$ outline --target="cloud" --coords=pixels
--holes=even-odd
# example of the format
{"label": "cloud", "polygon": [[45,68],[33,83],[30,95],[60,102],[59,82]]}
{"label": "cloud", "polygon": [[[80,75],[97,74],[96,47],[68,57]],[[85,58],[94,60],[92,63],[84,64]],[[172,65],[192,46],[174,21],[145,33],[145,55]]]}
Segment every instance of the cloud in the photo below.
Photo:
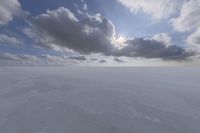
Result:
{"label": "cloud", "polygon": [[98,62],[100,63],[106,63],[107,61],[103,59]]}
{"label": "cloud", "polygon": [[39,56],[24,54],[18,54],[4,53],[0,53],[0,61],[4,61],[5,65],[7,61],[7,63],[13,62],[11,63],[14,64],[25,64],[23,65],[30,64],[37,65],[41,64],[45,65],[43,64],[59,64],[63,63],[64,65],[64,58],[59,56],[53,56],[47,55]]}
{"label": "cloud", "polygon": [[39,59],[39,57],[32,55],[22,54],[18,54],[4,53],[0,53],[0,60],[11,61],[15,61],[19,62],[30,61],[28,62],[38,61]]}
{"label": "cloud", "polygon": [[199,45],[200,48],[200,26],[196,31],[189,36],[188,37],[186,41],[187,41],[187,43],[194,45]]}
{"label": "cloud", "polygon": [[51,48],[56,50],[66,48],[86,54],[93,53],[102,53],[109,52],[112,47],[110,43],[110,39],[113,35],[114,31],[114,25],[109,20],[102,16],[103,15],[97,14],[92,16],[88,14],[84,14],[79,18],[77,18],[69,9],[62,7],[60,7],[56,10],[51,10],[53,11],[48,10],[47,13],[39,15],[31,20],[32,28],[33,29],[29,29],[29,33],[35,33],[33,36],[33,34],[29,37],[35,38],[37,46],[38,45],[44,47]]}
{"label": "cloud", "polygon": [[0,60],[4,60],[17,61],[21,59],[17,56],[9,53],[0,53]]}
{"label": "cloud", "polygon": [[[150,38],[139,38],[129,39],[125,37],[117,37],[114,24],[108,19],[100,14],[91,15],[87,13],[79,14],[78,18],[73,12],[68,9],[60,6],[57,10],[47,10],[47,12],[31,18],[29,21],[30,27],[23,29],[24,33],[34,40],[36,45],[41,47],[48,48],[55,50],[72,50],[79,53],[83,55],[98,54],[109,56],[118,56],[137,57],[141,57],[149,59],[152,58],[157,58],[165,60],[182,60],[194,55],[195,53],[187,50],[184,48],[171,44],[171,37],[164,33],[158,34]],[[115,46],[120,44],[120,49]],[[116,41],[116,44],[112,43]]]}
{"label": "cloud", "polygon": [[161,34],[157,34],[153,36],[153,39],[164,44],[171,44],[171,40],[172,40],[171,36],[167,35],[169,34],[163,33],[159,33]]}
{"label": "cloud", "polygon": [[178,17],[171,20],[171,22],[175,30],[179,32],[193,32],[187,37],[186,42],[193,45],[199,45],[200,43],[200,14],[200,1],[198,0],[191,0],[184,3],[181,9],[181,11]]}
{"label": "cloud", "polygon": [[22,55],[16,55],[17,57],[24,61],[37,61],[39,58],[38,57],[33,55],[28,55],[24,54]]}
{"label": "cloud", "polygon": [[37,57],[40,61],[41,62],[44,64],[51,65],[63,65],[68,64],[69,65],[73,63],[72,61],[68,61],[68,57],[64,56],[58,56],[46,54],[46,55],[39,56]]}
{"label": "cloud", "polygon": [[[151,15],[154,20],[169,19],[171,19],[169,21],[172,25],[175,30],[179,32],[193,32],[186,40],[187,43],[195,45],[193,44],[199,44],[199,39],[198,39],[200,35],[199,33],[200,25],[200,1],[198,0],[147,0],[116,0],[119,2],[123,5],[130,9],[131,12],[136,13],[139,11],[141,11],[146,14]],[[158,35],[160,36],[155,36],[157,38],[153,38],[158,41],[164,41],[162,40],[168,41],[167,43],[171,42],[171,38],[167,37],[166,35],[162,36]],[[178,15],[178,18],[173,16]],[[161,38],[158,40],[158,37]]]}
{"label": "cloud", "polygon": [[68,58],[70,59],[83,61],[87,60],[85,56],[72,56],[70,57]]}
{"label": "cloud", "polygon": [[180,15],[176,18],[172,19],[171,21],[173,25],[174,29],[180,32],[184,32],[188,31],[195,30],[199,27],[200,27],[200,1],[198,0],[191,0],[183,4],[182,9],[181,7]]}
{"label": "cloud", "polygon": [[18,0],[0,0],[0,25],[4,25],[11,21],[12,21],[15,16],[19,15],[22,10],[21,11],[21,6]]}
{"label": "cloud", "polygon": [[147,14],[152,16],[153,19],[158,20],[159,20],[163,19],[168,18],[175,14],[180,7],[181,3],[182,3],[186,0],[116,0],[119,2],[123,5],[127,7],[131,12],[136,13],[139,11],[141,11]]}
{"label": "cloud", "polygon": [[87,11],[88,9],[88,7],[85,1],[86,0],[81,0],[82,5],[82,9],[83,11]]}
{"label": "cloud", "polygon": [[90,61],[97,61],[99,59],[95,58],[91,58]]}
{"label": "cloud", "polygon": [[0,52],[0,65],[74,65],[86,62],[87,61],[86,57],[82,56],[68,56],[70,57],[64,56],[60,56],[45,54],[46,55],[41,55],[35,56],[37,55],[21,54],[3,53]]}
{"label": "cloud", "polygon": [[120,63],[123,63],[124,61],[120,59],[115,57],[113,60]]}
{"label": "cloud", "polygon": [[155,58],[159,58],[165,60],[184,60],[191,56],[194,56],[196,53],[192,51],[189,51],[181,47],[174,45],[167,45],[164,43],[151,38],[133,38],[135,39],[130,39],[126,41],[127,45],[122,49],[118,51],[115,55],[118,56],[137,57],[142,57],[148,59]]}
{"label": "cloud", "polygon": [[22,41],[18,39],[15,37],[8,36],[3,34],[0,34],[0,43],[10,44],[14,45],[18,44],[22,44]]}

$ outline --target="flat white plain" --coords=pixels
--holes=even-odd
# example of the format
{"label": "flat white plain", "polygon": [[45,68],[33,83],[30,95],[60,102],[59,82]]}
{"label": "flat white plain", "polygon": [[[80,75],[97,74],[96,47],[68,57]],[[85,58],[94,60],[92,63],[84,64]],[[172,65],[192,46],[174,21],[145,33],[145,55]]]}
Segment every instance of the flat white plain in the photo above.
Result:
{"label": "flat white plain", "polygon": [[80,67],[0,67],[0,133],[89,133],[200,133],[200,68],[125,68],[116,68]]}

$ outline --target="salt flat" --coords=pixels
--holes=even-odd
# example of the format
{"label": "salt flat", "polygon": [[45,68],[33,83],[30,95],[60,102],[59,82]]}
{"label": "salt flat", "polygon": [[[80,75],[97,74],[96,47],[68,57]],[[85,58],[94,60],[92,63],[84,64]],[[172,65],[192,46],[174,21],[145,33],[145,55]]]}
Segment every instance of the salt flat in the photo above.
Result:
{"label": "salt flat", "polygon": [[102,68],[98,67],[0,67],[0,133],[89,133],[200,133],[200,68],[157,68],[153,68],[105,67]]}

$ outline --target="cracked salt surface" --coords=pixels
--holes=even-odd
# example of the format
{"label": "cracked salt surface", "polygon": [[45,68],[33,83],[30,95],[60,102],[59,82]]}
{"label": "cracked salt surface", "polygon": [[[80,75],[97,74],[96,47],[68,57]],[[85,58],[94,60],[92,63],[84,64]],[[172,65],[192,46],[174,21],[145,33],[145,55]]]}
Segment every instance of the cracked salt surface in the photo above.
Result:
{"label": "cracked salt surface", "polygon": [[134,132],[141,133],[200,133],[200,87],[199,83],[200,75],[200,68],[109,68],[63,67],[1,67],[0,72],[0,133],[89,133],[130,133]]}

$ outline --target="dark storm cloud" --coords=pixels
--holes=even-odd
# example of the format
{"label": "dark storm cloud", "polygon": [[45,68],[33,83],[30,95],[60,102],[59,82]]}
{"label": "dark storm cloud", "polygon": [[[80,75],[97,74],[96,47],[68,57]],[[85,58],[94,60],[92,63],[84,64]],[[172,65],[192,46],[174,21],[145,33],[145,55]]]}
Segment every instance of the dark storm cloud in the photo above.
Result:
{"label": "dark storm cloud", "polygon": [[100,63],[106,63],[107,61],[103,59],[98,62]]}
{"label": "dark storm cloud", "polygon": [[165,60],[184,60],[191,56],[196,54],[181,47],[174,45],[165,45],[164,41],[156,40],[152,38],[140,38],[128,39],[126,42],[126,46],[120,49],[116,48],[113,44],[112,40],[115,35],[115,28],[111,21],[104,17],[100,14],[92,15],[85,13],[79,14],[78,17],[68,9],[60,7],[56,10],[49,10],[45,13],[35,17],[33,17],[29,20],[31,27],[24,29],[24,33],[25,33],[31,38],[35,39],[35,43],[39,46],[49,48],[56,50],[70,49],[81,54],[86,54],[99,53],[104,55],[120,57],[120,56],[133,57],[153,58],[157,58]]}
{"label": "dark storm cloud", "polygon": [[78,60],[83,61],[87,60],[86,57],[82,56],[73,56],[69,57],[69,59]]}
{"label": "dark storm cloud", "polygon": [[99,59],[95,58],[91,58],[90,61],[97,61]]}
{"label": "dark storm cloud", "polygon": [[112,48],[112,46],[110,43],[110,38],[113,34],[114,32],[114,28],[111,22],[100,14],[97,14],[93,16],[86,14],[82,15],[79,19],[69,10],[63,7],[61,7],[56,10],[50,11],[49,12],[48,10],[46,14],[42,14],[32,19],[31,22],[33,27],[32,32],[36,33],[35,34],[36,39],[36,43],[45,47],[49,47],[52,48],[55,46],[63,47],[66,48],[71,49],[80,53],[88,54],[93,53],[109,53]]}
{"label": "dark storm cloud", "polygon": [[163,42],[148,38],[134,38],[136,39],[131,39],[126,41],[127,45],[122,49],[118,51],[115,55],[118,56],[137,57],[141,57],[149,59],[150,58],[160,58],[164,60],[184,60],[191,56],[194,56],[196,53],[192,51],[189,51],[181,47],[174,45],[168,45]]}
{"label": "dark storm cloud", "polygon": [[113,60],[120,63],[124,62],[124,61],[118,58],[114,58]]}

